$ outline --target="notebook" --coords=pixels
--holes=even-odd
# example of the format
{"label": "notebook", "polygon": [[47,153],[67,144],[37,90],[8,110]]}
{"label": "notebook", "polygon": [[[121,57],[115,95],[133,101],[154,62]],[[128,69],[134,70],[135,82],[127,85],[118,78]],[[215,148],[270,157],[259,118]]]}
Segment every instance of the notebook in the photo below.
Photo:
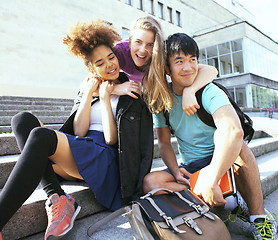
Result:
{"label": "notebook", "polygon": [[[222,191],[223,195],[224,199],[225,198],[236,193],[236,186],[235,181],[234,170],[233,165],[224,175],[220,180],[219,183],[218,183]],[[190,175],[190,187],[193,192],[194,192],[194,188],[196,184],[200,171],[198,171]]]}

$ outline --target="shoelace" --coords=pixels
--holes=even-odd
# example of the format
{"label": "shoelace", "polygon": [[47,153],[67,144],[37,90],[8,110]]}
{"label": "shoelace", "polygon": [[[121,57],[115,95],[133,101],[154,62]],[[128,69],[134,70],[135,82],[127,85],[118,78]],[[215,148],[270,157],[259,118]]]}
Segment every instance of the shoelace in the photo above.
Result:
{"label": "shoelace", "polygon": [[52,206],[47,210],[47,214],[49,217],[49,222],[54,222],[57,218],[59,219],[61,215],[62,210],[61,212],[62,205],[60,200],[59,202]]}
{"label": "shoelace", "polygon": [[247,222],[249,221],[248,212],[243,208],[239,205],[238,208],[237,212],[234,214],[229,214],[229,216],[225,221],[224,219],[224,223],[228,222],[228,221],[233,223],[235,222],[237,217],[240,217],[243,221]]}
{"label": "shoelace", "polygon": [[[274,239],[273,230],[273,224],[271,224],[277,220],[277,215],[273,213],[269,213],[266,217],[264,222],[255,222],[251,224],[256,228],[256,229],[263,240]],[[271,215],[274,215],[275,217],[275,219],[270,219],[267,217]]]}

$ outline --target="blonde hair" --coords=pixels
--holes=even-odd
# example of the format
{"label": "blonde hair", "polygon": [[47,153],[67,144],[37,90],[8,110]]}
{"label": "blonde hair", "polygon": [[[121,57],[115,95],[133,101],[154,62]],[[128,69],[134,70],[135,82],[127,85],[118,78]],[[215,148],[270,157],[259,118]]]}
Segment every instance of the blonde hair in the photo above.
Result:
{"label": "blonde hair", "polygon": [[97,46],[101,45],[105,45],[113,49],[114,42],[121,40],[120,36],[112,26],[106,22],[100,19],[89,22],[91,23],[81,22],[77,22],[77,24],[71,27],[69,35],[64,36],[63,43],[67,45],[67,48],[70,53],[83,59],[86,66],[90,69],[91,67],[91,56],[92,52]]}
{"label": "blonde hair", "polygon": [[169,87],[168,83],[166,79],[165,70],[165,64],[166,60],[164,46],[163,35],[161,27],[159,23],[151,16],[147,16],[138,19],[133,26],[130,36],[130,41],[132,38],[132,32],[137,29],[141,29],[146,30],[153,32],[155,37],[152,55],[149,65],[150,66],[145,69],[145,73],[143,79],[143,93],[144,99],[147,105],[151,112],[157,113],[163,110],[170,110],[172,106],[173,102],[172,98],[173,96],[172,92]]}

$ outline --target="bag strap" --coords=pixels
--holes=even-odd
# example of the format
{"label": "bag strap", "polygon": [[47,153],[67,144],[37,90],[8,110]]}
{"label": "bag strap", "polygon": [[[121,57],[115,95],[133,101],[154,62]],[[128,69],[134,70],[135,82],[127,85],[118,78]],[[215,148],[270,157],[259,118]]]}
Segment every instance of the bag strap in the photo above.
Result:
{"label": "bag strap", "polygon": [[203,215],[208,218],[212,220],[216,220],[215,219],[210,213],[209,215],[209,209],[208,205],[197,196],[198,195],[192,194],[192,192],[188,190],[192,195],[202,202],[203,206],[194,204],[194,203],[182,196],[183,195],[179,192],[174,192],[179,198],[185,202],[197,212],[198,214]]}
{"label": "bag strap", "polygon": [[197,115],[202,122],[209,126],[216,128],[212,115],[207,112],[204,108],[202,102],[202,94],[204,90],[204,88],[208,85],[205,85],[205,86],[198,90],[195,95],[198,103],[200,107],[197,111]]}
{"label": "bag strap", "polygon": [[144,196],[140,197],[140,199],[144,199],[148,197],[152,196],[159,191],[164,191],[171,194],[172,192],[173,194],[173,191],[169,189],[165,188],[156,188],[150,191],[146,194]]}
{"label": "bag strap", "polygon": [[109,221],[111,221],[117,217],[121,215],[124,215],[130,212],[130,207],[126,206],[126,207],[121,208],[115,211],[103,218],[99,221],[93,224],[88,228],[87,233],[87,238],[88,240],[92,240],[94,238],[90,237],[96,232],[100,230],[105,226],[106,226]]}
{"label": "bag strap", "polygon": [[175,224],[172,218],[166,215],[165,212],[163,212],[151,197],[146,197],[145,199],[149,201],[152,206],[159,214],[165,221],[166,223],[174,232],[179,233],[185,233],[185,231],[184,230],[180,230]]}

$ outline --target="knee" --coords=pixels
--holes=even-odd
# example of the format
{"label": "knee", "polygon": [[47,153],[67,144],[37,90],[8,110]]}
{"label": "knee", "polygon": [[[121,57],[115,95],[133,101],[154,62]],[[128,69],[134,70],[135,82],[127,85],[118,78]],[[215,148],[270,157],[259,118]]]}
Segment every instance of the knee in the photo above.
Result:
{"label": "knee", "polygon": [[163,182],[165,182],[165,179],[160,175],[163,175],[159,172],[152,172],[148,174],[144,177],[143,184],[143,189],[144,193],[146,193],[156,188],[160,188],[164,186]]}
{"label": "knee", "polygon": [[34,123],[34,125],[38,126],[40,125],[39,122],[35,116],[29,112],[23,111],[18,113],[12,117],[11,124],[13,132],[18,132],[16,131],[21,130],[25,128],[31,124],[32,123]]}
{"label": "knee", "polygon": [[46,150],[49,154],[49,156],[55,153],[57,145],[57,141],[58,142],[56,133],[53,130],[42,127],[36,127],[31,130],[28,140],[33,146],[34,147],[38,149],[42,149]]}

